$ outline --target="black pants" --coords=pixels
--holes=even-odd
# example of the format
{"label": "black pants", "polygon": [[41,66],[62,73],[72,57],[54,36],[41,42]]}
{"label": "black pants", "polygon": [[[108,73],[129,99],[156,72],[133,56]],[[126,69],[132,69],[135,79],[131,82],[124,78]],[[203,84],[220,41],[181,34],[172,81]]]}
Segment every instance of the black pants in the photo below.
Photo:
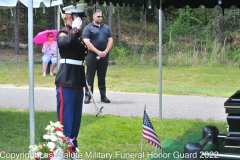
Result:
{"label": "black pants", "polygon": [[[86,67],[87,65],[86,74],[86,79],[88,83],[88,84],[91,88],[92,93],[93,93],[94,87],[94,80],[95,74],[97,71],[98,85],[98,86],[100,93],[101,98],[104,98],[106,95],[106,84],[105,79],[107,71],[108,63],[108,53],[107,56],[98,60],[96,59],[97,55],[95,53],[91,53],[91,52],[87,55],[86,62]],[[90,95],[87,87],[85,87],[85,97],[90,97]]]}

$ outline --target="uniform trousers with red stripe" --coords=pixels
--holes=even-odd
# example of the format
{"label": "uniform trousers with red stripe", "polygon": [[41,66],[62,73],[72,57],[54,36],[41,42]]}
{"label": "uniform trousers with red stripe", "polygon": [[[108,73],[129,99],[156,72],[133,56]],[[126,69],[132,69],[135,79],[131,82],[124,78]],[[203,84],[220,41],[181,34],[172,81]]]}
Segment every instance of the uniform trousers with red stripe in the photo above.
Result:
{"label": "uniform trousers with red stripe", "polygon": [[60,121],[63,126],[64,135],[72,139],[74,139],[73,143],[75,148],[76,146],[77,148],[77,139],[80,128],[81,118],[82,114],[83,94],[83,88],[74,88],[59,86],[56,87],[57,97],[57,110],[58,120]]}

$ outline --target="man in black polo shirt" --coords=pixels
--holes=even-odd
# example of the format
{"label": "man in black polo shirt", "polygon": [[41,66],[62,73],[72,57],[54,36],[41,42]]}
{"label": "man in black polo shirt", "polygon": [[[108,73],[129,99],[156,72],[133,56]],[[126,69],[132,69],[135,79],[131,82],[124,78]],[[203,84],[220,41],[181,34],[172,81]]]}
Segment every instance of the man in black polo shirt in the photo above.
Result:
{"label": "man in black polo shirt", "polygon": [[[93,17],[93,21],[85,27],[82,34],[83,38],[84,41],[88,48],[88,54],[86,58],[86,67],[87,65],[86,78],[88,83],[91,87],[91,91],[93,92],[94,80],[95,74],[97,70],[98,83],[98,86],[100,91],[101,101],[106,103],[110,103],[110,101],[106,96],[106,85],[105,80],[108,64],[109,51],[113,45],[112,33],[111,30],[108,25],[102,23],[102,11],[98,9],[96,9],[93,14],[92,17]],[[85,87],[85,99],[84,103],[86,104],[90,103],[91,96],[90,95],[87,87]]]}

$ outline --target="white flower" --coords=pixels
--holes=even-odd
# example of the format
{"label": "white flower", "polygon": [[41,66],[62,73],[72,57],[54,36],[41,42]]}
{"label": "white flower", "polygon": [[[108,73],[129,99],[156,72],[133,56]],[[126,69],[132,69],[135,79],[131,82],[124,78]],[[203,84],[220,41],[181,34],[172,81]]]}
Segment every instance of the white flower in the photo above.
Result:
{"label": "white flower", "polygon": [[47,139],[46,140],[50,139],[50,135],[46,134],[44,136],[43,134],[43,139]]}
{"label": "white flower", "polygon": [[51,127],[49,131],[51,132],[55,131],[55,127]]}
{"label": "white flower", "polygon": [[56,131],[57,136],[62,137],[64,136],[62,132],[63,131]]}
{"label": "white flower", "polygon": [[54,142],[58,139],[57,138],[55,135],[50,135],[50,140]]}
{"label": "white flower", "polygon": [[[50,120],[50,125],[47,125],[45,129],[46,131],[47,129],[47,133],[43,135],[44,142],[40,144],[38,145],[40,146],[34,145],[29,146],[29,152],[35,154],[38,152],[41,153],[42,152],[41,148],[43,149],[47,147],[52,151],[56,151],[57,150],[59,151],[67,148],[64,148],[67,146],[69,142],[68,141],[69,139],[63,133],[63,125],[58,121],[54,123],[51,121]],[[43,152],[43,154],[49,154],[44,152]],[[78,148],[77,151],[79,152]],[[60,152],[61,153],[60,151],[58,154],[58,156]],[[41,156],[36,156],[39,157]],[[59,158],[58,160],[60,160]],[[41,149],[41,152],[40,151]]]}
{"label": "white flower", "polygon": [[54,126],[55,122],[54,124],[51,120],[50,123],[51,124],[49,125]]}
{"label": "white flower", "polygon": [[55,147],[55,144],[52,142],[48,142],[47,144],[48,148],[50,148],[52,151]]}
{"label": "white flower", "polygon": [[44,129],[46,130],[50,130],[51,126],[50,125],[46,125],[48,126]]}
{"label": "white flower", "polygon": [[29,148],[31,152],[37,152],[38,150],[38,146],[36,145],[30,145]]}
{"label": "white flower", "polygon": [[58,120],[55,124],[55,127],[62,128],[63,126]]}

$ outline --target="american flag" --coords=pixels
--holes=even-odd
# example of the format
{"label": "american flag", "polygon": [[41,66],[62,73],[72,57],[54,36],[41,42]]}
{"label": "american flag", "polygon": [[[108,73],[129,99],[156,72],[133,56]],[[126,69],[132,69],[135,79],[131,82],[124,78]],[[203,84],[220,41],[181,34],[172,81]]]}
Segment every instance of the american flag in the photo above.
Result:
{"label": "american flag", "polygon": [[148,143],[153,145],[162,150],[163,152],[163,149],[159,141],[158,136],[157,136],[150,120],[148,116],[146,111],[144,109],[143,125],[142,133],[142,137],[148,140]]}

